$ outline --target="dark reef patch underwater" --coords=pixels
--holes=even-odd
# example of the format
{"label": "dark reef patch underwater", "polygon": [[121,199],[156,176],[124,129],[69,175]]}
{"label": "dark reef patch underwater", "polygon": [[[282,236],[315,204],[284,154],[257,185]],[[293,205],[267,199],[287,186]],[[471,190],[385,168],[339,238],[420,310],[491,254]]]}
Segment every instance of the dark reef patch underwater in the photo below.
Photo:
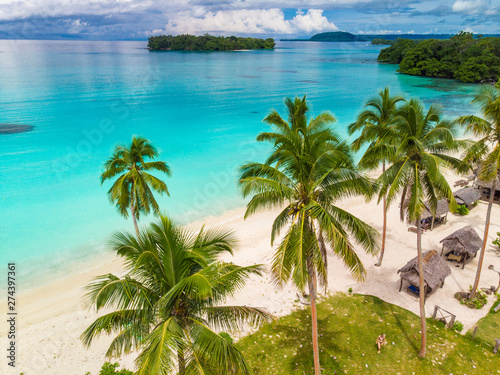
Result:
{"label": "dark reef patch underwater", "polygon": [[34,126],[30,125],[16,124],[0,123],[0,134],[13,134],[24,133],[32,131],[34,128]]}

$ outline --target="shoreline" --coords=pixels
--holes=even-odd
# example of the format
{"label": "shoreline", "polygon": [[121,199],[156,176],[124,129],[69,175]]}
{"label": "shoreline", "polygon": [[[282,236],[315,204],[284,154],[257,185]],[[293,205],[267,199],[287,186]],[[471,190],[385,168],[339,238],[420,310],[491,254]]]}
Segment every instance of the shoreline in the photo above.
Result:
{"label": "shoreline", "polygon": [[[72,373],[84,375],[88,370],[95,375],[106,360],[104,355],[113,336],[103,336],[89,348],[84,348],[79,339],[80,334],[99,315],[82,307],[82,288],[95,276],[106,273],[113,273],[119,276],[123,272],[121,258],[112,257],[103,264],[84,269],[77,273],[18,295],[19,306],[18,311],[18,365],[15,371],[7,374],[17,375],[21,372],[40,375],[66,375],[68,368],[72,368]],[[418,314],[418,299],[404,291],[399,292],[399,276],[396,271],[416,256],[416,234],[408,231],[408,225],[399,220],[397,203],[391,206],[388,213],[388,228],[385,258],[381,267],[374,267],[377,258],[366,254],[357,247],[357,251],[367,271],[367,279],[363,282],[356,282],[340,260],[329,251],[328,293],[345,292],[351,287],[354,293],[373,295]],[[277,210],[269,210],[257,213],[244,220],[244,206],[227,210],[219,216],[209,216],[184,226],[189,229],[198,230],[203,224],[208,227],[221,226],[234,230],[239,240],[239,245],[233,257],[228,254],[221,259],[243,266],[263,263],[268,270],[274,250],[270,243],[270,232]],[[426,314],[430,317],[436,304],[457,315],[456,319],[464,324],[464,333],[487,313],[493,302],[493,298],[489,296],[487,306],[480,310],[472,310],[452,298],[456,291],[465,291],[473,283],[478,257],[467,263],[464,270],[447,261],[453,273],[446,280],[444,287],[429,296],[426,303]],[[277,317],[286,315],[297,308],[295,288],[289,285],[280,290],[275,289],[269,275],[266,271],[262,277],[251,277],[243,290],[226,303],[254,306],[264,308]],[[467,216],[459,216],[449,213],[447,223],[423,234],[422,241],[423,252],[434,249],[440,251],[439,240],[465,225],[471,225],[482,238],[487,204],[481,201]],[[374,201],[366,202],[362,196],[344,199],[335,204],[345,208],[381,232],[382,207]],[[489,245],[486,250],[480,288],[498,284],[498,275],[487,270],[488,264],[497,264],[500,260],[500,249],[490,243],[500,229],[500,208],[495,204],[492,214]],[[131,353],[117,361],[129,369],[133,369],[135,356]],[[448,179],[451,185],[461,177],[450,175]],[[239,337],[251,331],[244,330],[233,335]],[[2,314],[5,307],[2,303]]]}

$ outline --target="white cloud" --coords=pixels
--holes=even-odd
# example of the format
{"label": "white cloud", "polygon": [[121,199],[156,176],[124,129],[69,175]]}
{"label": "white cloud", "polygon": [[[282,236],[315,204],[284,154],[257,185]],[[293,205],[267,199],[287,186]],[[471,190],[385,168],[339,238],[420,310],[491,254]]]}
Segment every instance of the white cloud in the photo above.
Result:
{"label": "white cloud", "polygon": [[475,33],[474,30],[470,27],[466,27],[463,31],[470,33]]}
{"label": "white cloud", "polygon": [[337,26],[326,18],[323,14],[323,10],[317,9],[309,9],[305,14],[299,10],[292,19],[286,20],[282,9],[222,10],[214,12],[200,8],[197,8],[191,11],[183,11],[171,16],[164,30],[166,33],[179,34],[183,33],[198,34],[209,32],[252,34],[274,33],[281,34],[286,34],[309,33],[323,31],[331,31],[338,30]]}
{"label": "white cloud", "polygon": [[88,22],[83,22],[79,19],[75,20],[74,20],[71,25],[74,27],[78,28],[83,27],[85,27],[89,25]]}
{"label": "white cloud", "polygon": [[496,15],[497,13],[497,9],[494,7],[493,7],[489,9],[484,13],[487,15]]}
{"label": "white cloud", "polygon": [[484,11],[488,4],[487,4],[486,0],[456,0],[452,6],[453,12],[469,14],[476,14]]}
{"label": "white cloud", "polygon": [[262,9],[271,7],[282,9],[287,9],[301,7],[311,9],[331,9],[341,6],[350,6],[367,3],[377,2],[380,0],[272,0],[254,0],[238,1],[234,0],[217,2],[210,0],[171,0],[165,1],[143,0],[0,0],[0,20],[10,20],[23,19],[31,17],[48,17],[90,15],[101,15],[131,13],[152,10],[166,14],[191,9],[197,5],[215,12],[220,10]]}

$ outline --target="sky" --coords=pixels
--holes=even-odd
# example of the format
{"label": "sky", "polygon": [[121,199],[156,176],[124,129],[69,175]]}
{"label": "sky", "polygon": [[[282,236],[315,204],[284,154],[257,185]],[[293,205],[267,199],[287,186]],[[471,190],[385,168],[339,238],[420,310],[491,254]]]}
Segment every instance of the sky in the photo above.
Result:
{"label": "sky", "polygon": [[358,34],[399,34],[404,33],[427,34],[453,34],[462,30],[481,34],[500,33],[500,0],[281,0],[59,0],[0,0],[0,38],[25,39],[77,39],[100,40],[142,40],[152,35],[169,34],[208,34],[285,38],[308,37],[321,32],[342,30]]}

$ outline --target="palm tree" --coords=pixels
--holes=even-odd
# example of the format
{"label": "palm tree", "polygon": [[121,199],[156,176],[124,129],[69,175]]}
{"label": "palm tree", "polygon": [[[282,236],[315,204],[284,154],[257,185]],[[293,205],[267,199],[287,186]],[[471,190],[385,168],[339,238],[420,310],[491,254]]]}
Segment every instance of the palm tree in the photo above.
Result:
{"label": "palm tree", "polygon": [[[351,146],[354,152],[359,151],[366,143],[370,144],[359,162],[359,166],[364,169],[376,169],[382,161],[382,173],[385,173],[386,165],[396,148],[395,135],[393,130],[396,116],[397,104],[405,99],[401,96],[391,96],[389,88],[387,87],[382,91],[380,91],[376,97],[372,98],[365,104],[365,108],[358,116],[356,122],[350,125],[348,129],[350,135],[362,129],[362,131],[358,138],[354,140]],[[383,201],[383,225],[381,249],[378,261],[374,266],[381,266],[385,250],[387,219],[387,209],[386,198],[384,194]]]}
{"label": "palm tree", "polygon": [[466,130],[480,139],[466,152],[465,160],[471,165],[479,166],[479,178],[482,180],[491,184],[489,201],[486,218],[482,248],[478,264],[475,280],[469,298],[474,298],[477,292],[480,279],[486,246],[488,242],[488,235],[490,223],[492,207],[498,180],[498,172],[500,168],[500,91],[492,87],[488,87],[481,90],[480,94],[471,102],[479,104],[484,118],[481,118],[473,115],[460,117],[458,122],[466,126]]}
{"label": "palm tree", "polygon": [[464,141],[459,141],[455,139],[457,132],[457,124],[451,121],[442,120],[440,110],[432,105],[426,114],[423,104],[417,100],[412,99],[397,110],[397,118],[396,127],[399,139],[399,145],[393,158],[393,164],[379,178],[377,182],[380,186],[379,201],[386,195],[388,206],[401,193],[401,220],[407,219],[417,224],[417,243],[419,278],[419,296],[421,323],[421,347],[419,356],[425,358],[426,351],[425,289],[421,240],[422,231],[421,224],[421,215],[425,207],[423,202],[428,201],[432,212],[436,212],[438,200],[446,197],[452,208],[457,205],[451,189],[442,173],[443,169],[447,167],[462,171],[465,166],[459,159],[452,157],[450,153],[455,152],[465,145]]}
{"label": "palm tree", "polygon": [[86,287],[85,301],[88,307],[94,307],[98,311],[104,309],[113,311],[97,318],[80,337],[86,346],[103,333],[117,333],[105,355],[110,356],[120,356],[135,349],[141,349],[136,361],[137,375],[166,375],[176,372],[181,375],[188,374],[250,374],[250,369],[239,351],[232,343],[230,337],[217,334],[213,329],[229,330],[238,329],[245,323],[258,325],[270,317],[260,309],[244,306],[222,306],[223,301],[241,289],[250,275],[261,275],[261,265],[243,267],[217,260],[221,254],[233,252],[236,241],[232,233],[221,229],[207,230],[202,229],[197,233],[193,233],[173,224],[171,220],[163,216],[137,237],[127,233],[116,233],[112,242],[113,249],[125,259],[126,274],[121,277],[110,274],[100,276]]}
{"label": "palm tree", "polygon": [[168,188],[164,182],[150,173],[152,171],[159,171],[171,177],[171,170],[169,166],[166,162],[152,160],[158,157],[158,151],[146,138],[133,136],[130,147],[120,145],[116,147],[113,154],[104,165],[105,170],[101,175],[101,185],[107,180],[112,178],[118,176],[108,192],[108,196],[111,203],[115,204],[121,215],[127,218],[130,210],[137,236],[139,236],[139,230],[137,222],[141,213],[148,214],[153,209],[155,213],[159,213],[159,207],[153,195],[152,189],[161,194],[165,193],[169,195]]}
{"label": "palm tree", "polygon": [[259,210],[277,206],[282,210],[273,223],[271,234],[271,245],[286,226],[286,232],[273,257],[271,271],[274,281],[279,288],[290,281],[302,292],[308,286],[311,310],[313,352],[315,375],[320,373],[316,300],[318,283],[327,288],[327,245],[344,261],[354,276],[361,281],[365,276],[365,270],[349,237],[349,233],[368,253],[375,254],[378,250],[378,234],[373,228],[346,211],[334,205],[337,199],[354,195],[371,193],[372,183],[356,171],[349,147],[336,136],[329,126],[335,120],[331,114],[324,112],[309,121],[307,116],[308,109],[305,97],[284,100],[288,111],[288,123],[274,110],[263,121],[272,126],[275,132],[258,134],[257,141],[267,141],[274,144],[274,151],[264,163],[250,163],[242,166],[239,183],[244,197],[252,196],[246,210],[245,217]]}

